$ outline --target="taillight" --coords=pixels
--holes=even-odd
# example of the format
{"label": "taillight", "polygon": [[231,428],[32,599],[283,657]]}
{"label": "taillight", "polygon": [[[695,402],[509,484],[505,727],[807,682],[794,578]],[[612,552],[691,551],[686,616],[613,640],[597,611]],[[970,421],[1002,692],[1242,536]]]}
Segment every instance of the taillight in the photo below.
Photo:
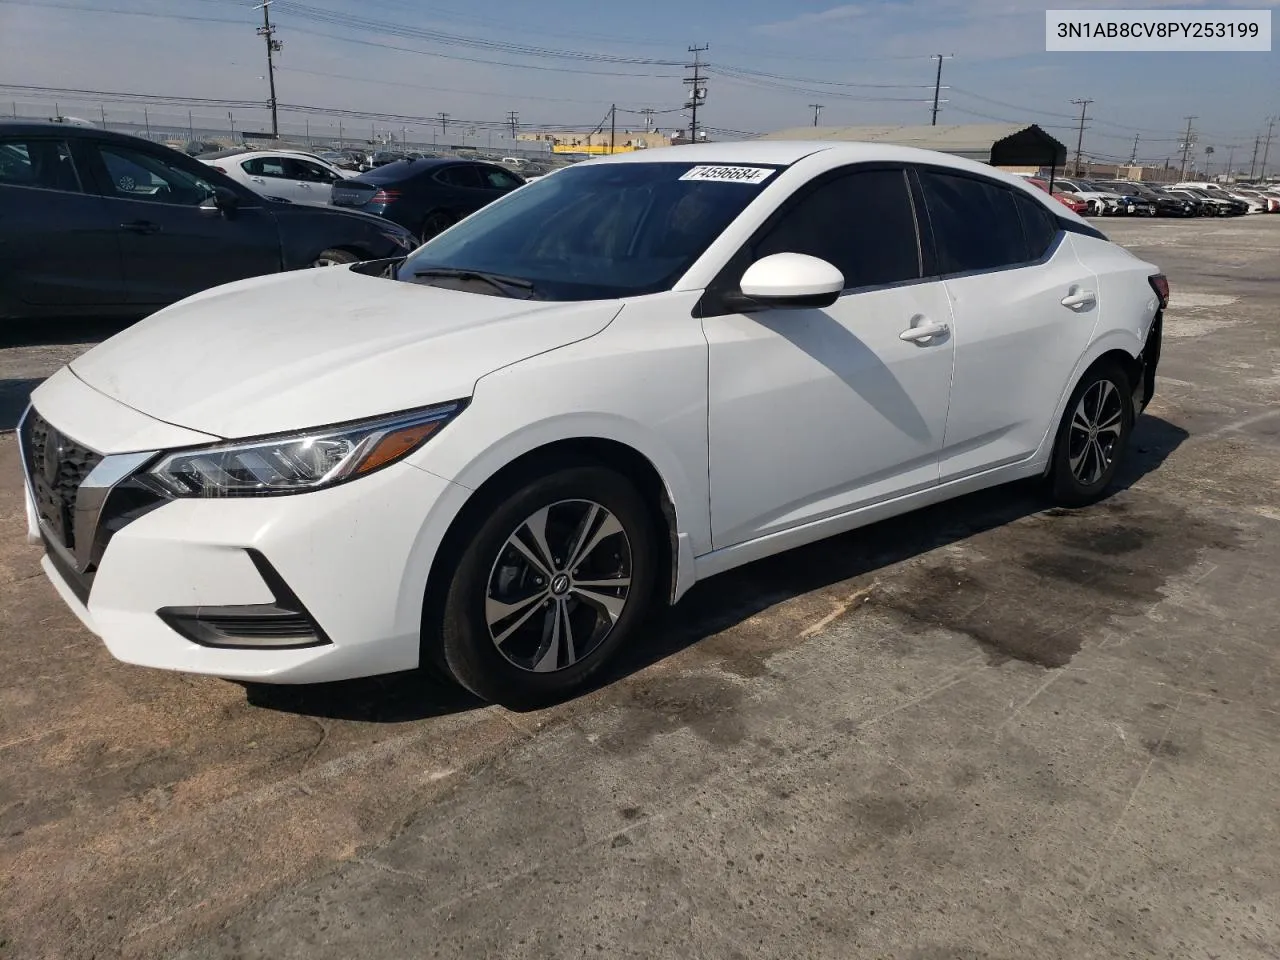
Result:
{"label": "taillight", "polygon": [[400,198],[400,191],[394,190],[380,189],[371,197],[369,202],[379,204],[388,204]]}
{"label": "taillight", "polygon": [[1170,291],[1169,284],[1166,276],[1162,274],[1155,274],[1148,277],[1150,286],[1157,295],[1159,299],[1161,309],[1166,309],[1169,301]]}

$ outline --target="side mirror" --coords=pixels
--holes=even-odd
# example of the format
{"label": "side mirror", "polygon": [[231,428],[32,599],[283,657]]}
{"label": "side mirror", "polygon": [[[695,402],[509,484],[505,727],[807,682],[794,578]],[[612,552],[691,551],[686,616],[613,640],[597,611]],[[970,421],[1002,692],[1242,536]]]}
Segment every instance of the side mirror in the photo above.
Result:
{"label": "side mirror", "polygon": [[819,258],[797,253],[779,253],[762,258],[751,265],[745,272],[740,283],[741,296],[761,306],[780,308],[821,308],[834,304],[845,286],[844,276],[835,266]]}
{"label": "side mirror", "polygon": [[212,194],[208,196],[200,206],[203,211],[220,213],[229,219],[235,216],[235,213],[241,202],[241,198],[235,191],[223,186],[215,186]]}

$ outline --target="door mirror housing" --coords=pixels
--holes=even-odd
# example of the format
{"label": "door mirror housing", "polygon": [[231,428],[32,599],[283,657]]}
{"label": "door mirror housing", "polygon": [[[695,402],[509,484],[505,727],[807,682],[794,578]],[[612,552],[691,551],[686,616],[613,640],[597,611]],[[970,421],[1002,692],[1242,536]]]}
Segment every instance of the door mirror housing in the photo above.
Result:
{"label": "door mirror housing", "polygon": [[241,198],[235,191],[227,187],[219,185],[214,187],[214,193],[206,204],[219,211],[228,217],[233,217],[241,202]]}
{"label": "door mirror housing", "polygon": [[836,302],[844,288],[844,277],[840,270],[828,262],[808,255],[796,253],[780,253],[764,257],[747,268],[740,282],[741,296],[761,306],[779,308],[820,308],[829,306]]}

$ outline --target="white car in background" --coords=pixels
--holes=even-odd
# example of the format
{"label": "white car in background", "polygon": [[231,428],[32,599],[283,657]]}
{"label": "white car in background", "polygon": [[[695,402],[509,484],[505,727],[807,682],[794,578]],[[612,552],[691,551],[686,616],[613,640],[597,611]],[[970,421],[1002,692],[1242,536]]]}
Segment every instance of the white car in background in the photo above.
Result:
{"label": "white car in background", "polygon": [[257,682],[305,683],[400,671],[428,662],[483,698],[521,707],[557,700],[583,688],[622,647],[650,642],[643,629],[651,605],[677,601],[695,582],[770,555],[996,484],[1039,477],[1055,502],[1079,507],[1105,497],[1154,385],[1168,285],[1162,274],[1035,187],[977,161],[885,144],[759,141],[681,146],[589,160],[502,196],[400,259],[251,279],[208,290],[159,312],[81,355],[36,388],[18,429],[30,540],[45,545],[44,569],[61,596],[121,661]]}
{"label": "white car in background", "polygon": [[333,184],[357,175],[355,171],[341,169],[312,154],[285,150],[257,151],[227,151],[198,157],[201,161],[211,166],[257,193],[266,197],[298,203],[329,204]]}
{"label": "white car in background", "polygon": [[1089,214],[1098,216],[1118,214],[1122,207],[1121,196],[1113,192],[1099,189],[1097,186],[1086,181],[1069,178],[1057,178],[1054,182],[1054,186],[1072,194],[1089,205]]}
{"label": "white car in background", "polygon": [[1247,203],[1249,214],[1266,212],[1268,206],[1260,197],[1232,189],[1232,187],[1213,182],[1202,182],[1184,181],[1173,185],[1175,189],[1192,189],[1204,191],[1213,197],[1236,200]]}

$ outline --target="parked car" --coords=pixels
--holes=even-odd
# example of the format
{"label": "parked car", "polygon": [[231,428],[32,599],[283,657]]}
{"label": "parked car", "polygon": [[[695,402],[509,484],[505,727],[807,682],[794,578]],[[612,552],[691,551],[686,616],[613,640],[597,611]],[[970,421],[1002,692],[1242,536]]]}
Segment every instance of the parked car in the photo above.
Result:
{"label": "parked car", "polygon": [[1200,188],[1179,186],[1175,185],[1172,192],[1197,198],[1204,203],[1203,208],[1208,215],[1223,216],[1234,216],[1243,215],[1248,212],[1248,203],[1225,195],[1212,193]]}
{"label": "parked car", "polygon": [[267,200],[209,166],[174,149],[122,134],[50,123],[0,122],[0,318],[83,315],[141,315],[221,283],[284,270],[393,256],[415,246],[414,238],[394,224],[353,212]]}
{"label": "parked car", "polygon": [[264,150],[230,154],[215,154],[198,159],[264,197],[298,203],[329,204],[332,184],[357,175],[352,171],[343,170],[326,162],[318,156],[299,152]]}
{"label": "parked car", "polygon": [[1172,196],[1156,186],[1130,181],[1102,181],[1100,185],[1109,188],[1122,195],[1122,203],[1127,205],[1130,197],[1137,198],[1149,204],[1156,216],[1191,217],[1197,215],[1198,205],[1189,199]]}
{"label": "parked car", "polygon": [[1060,178],[1055,180],[1054,186],[1064,192],[1071,194],[1086,204],[1086,214],[1095,216],[1114,215],[1120,211],[1120,199],[1118,195],[1097,188],[1086,181]]}
{"label": "parked car", "polygon": [[336,206],[358,209],[389,219],[412,231],[425,240],[524,183],[521,176],[499,165],[481,161],[429,158],[415,161],[400,161],[384,165],[333,187],[330,201]]}
{"label": "parked car", "polygon": [[1007,173],[951,155],[880,144],[755,142],[680,146],[589,161],[513,191],[399,260],[239,282],[175,306],[87,351],[37,388],[19,429],[30,539],[45,544],[44,568],[60,594],[117,658],[136,664],[251,681],[302,683],[404,670],[426,661],[485,699],[522,707],[580,691],[621,649],[640,642],[647,611],[719,572],[906,511],[1005,482],[1039,477],[1057,503],[1079,506],[1105,497],[1154,386],[1168,285],[1157,267],[1117,247],[1089,223]]}
{"label": "parked car", "polygon": [[1193,190],[1215,198],[1227,199],[1244,205],[1243,213],[1256,213],[1265,212],[1266,206],[1258,198],[1239,191],[1232,185],[1224,185],[1212,182],[1181,182],[1174,185],[1176,188]]}
{"label": "parked car", "polygon": [[[1051,194],[1053,198],[1076,214],[1084,216],[1088,210],[1088,203],[1072,193],[1058,189],[1056,183]],[[1049,182],[1038,178],[1026,178],[1029,183],[1046,193],[1050,192]]]}

